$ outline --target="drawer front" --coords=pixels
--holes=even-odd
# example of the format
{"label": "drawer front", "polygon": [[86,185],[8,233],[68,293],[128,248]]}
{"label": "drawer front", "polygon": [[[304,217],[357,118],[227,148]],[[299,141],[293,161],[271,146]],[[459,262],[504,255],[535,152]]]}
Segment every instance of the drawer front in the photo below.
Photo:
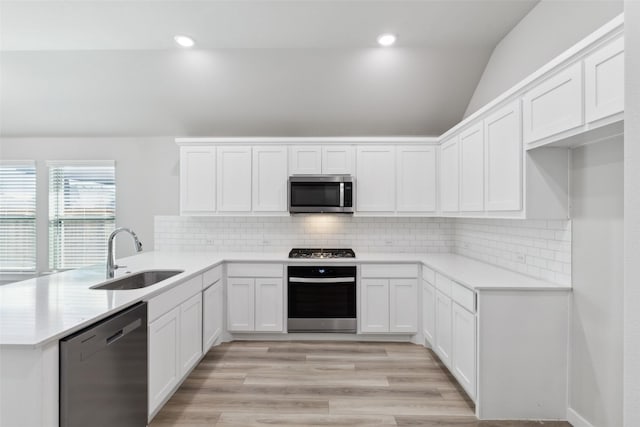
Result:
{"label": "drawer front", "polygon": [[422,276],[425,281],[432,285],[436,284],[435,283],[435,271],[428,267],[423,265],[422,268]]}
{"label": "drawer front", "polygon": [[230,277],[283,277],[283,264],[275,264],[265,263],[259,264],[231,263],[227,265],[227,276]]}
{"label": "drawer front", "polygon": [[189,298],[202,291],[203,278],[202,275],[198,275],[157,296],[148,301],[148,323],[150,323],[162,315],[176,307]]}
{"label": "drawer front", "polygon": [[438,290],[448,297],[452,297],[452,288],[453,282],[449,278],[438,273],[436,273],[435,278],[435,285]]}
{"label": "drawer front", "polygon": [[455,282],[452,282],[452,299],[464,308],[473,313],[475,312],[475,293],[471,290]]}
{"label": "drawer front", "polygon": [[203,288],[205,289],[217,282],[222,278],[222,265],[219,265],[203,273]]}
{"label": "drawer front", "polygon": [[366,264],[361,266],[361,277],[366,278],[418,278],[418,266],[414,264]]}

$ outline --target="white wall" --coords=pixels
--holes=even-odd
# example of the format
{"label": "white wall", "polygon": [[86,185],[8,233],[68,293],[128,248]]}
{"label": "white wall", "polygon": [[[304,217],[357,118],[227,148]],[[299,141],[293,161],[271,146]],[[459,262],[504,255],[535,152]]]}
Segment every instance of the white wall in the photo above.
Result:
{"label": "white wall", "polygon": [[498,43],[491,56],[465,112],[465,117],[471,114],[555,57],[623,11],[623,0],[543,0],[535,7]]}
{"label": "white wall", "polygon": [[[2,138],[0,142],[0,160],[28,159],[37,161],[37,199],[38,271],[48,270],[47,246],[48,190],[48,173],[45,160],[115,160],[116,168],[116,206],[117,226],[125,226],[133,229],[138,235],[143,243],[145,251],[154,249],[153,216],[164,214],[177,214],[179,210],[179,179],[178,175],[179,149],[172,138]],[[127,236],[119,236],[117,246],[117,256],[122,257],[133,253],[133,244]]]}
{"label": "white wall", "polygon": [[635,427],[640,425],[640,252],[640,48],[640,3],[636,0],[625,1],[625,16],[626,70],[625,104],[624,193],[625,202],[624,213],[624,260],[624,408],[624,427]]}
{"label": "white wall", "polygon": [[622,426],[623,358],[623,258],[624,236],[623,211],[623,137],[617,137],[612,140],[589,145],[572,150],[571,189],[572,223],[572,264],[573,287],[571,311],[569,394],[570,418],[573,411],[593,426]]}

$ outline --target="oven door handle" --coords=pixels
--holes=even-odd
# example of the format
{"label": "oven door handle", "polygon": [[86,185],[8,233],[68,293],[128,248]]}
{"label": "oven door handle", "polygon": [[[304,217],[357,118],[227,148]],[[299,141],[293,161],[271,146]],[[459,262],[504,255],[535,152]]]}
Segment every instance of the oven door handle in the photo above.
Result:
{"label": "oven door handle", "polygon": [[289,282],[296,283],[355,283],[356,280],[355,277],[319,278],[309,278],[293,277],[289,277]]}

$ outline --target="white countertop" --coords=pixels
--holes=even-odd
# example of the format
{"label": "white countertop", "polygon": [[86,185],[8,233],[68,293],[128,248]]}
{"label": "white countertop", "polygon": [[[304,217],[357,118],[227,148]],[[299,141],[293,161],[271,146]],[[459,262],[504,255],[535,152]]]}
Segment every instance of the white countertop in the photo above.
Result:
{"label": "white countertop", "polygon": [[571,290],[569,286],[560,285],[533,278],[455,254],[409,254],[359,253],[355,259],[333,259],[327,260],[289,259],[286,251],[265,253],[178,253],[148,252],[118,260],[118,264],[125,264],[128,268],[116,271],[116,278],[130,272],[154,269],[179,269],[185,272],[152,286],[134,290],[95,290],[90,287],[105,281],[104,265],[65,272],[0,286],[0,346],[39,346],[61,338],[140,301],[144,301],[173,287],[187,279],[223,262],[270,262],[315,264],[319,263],[422,263],[439,272],[474,290]]}

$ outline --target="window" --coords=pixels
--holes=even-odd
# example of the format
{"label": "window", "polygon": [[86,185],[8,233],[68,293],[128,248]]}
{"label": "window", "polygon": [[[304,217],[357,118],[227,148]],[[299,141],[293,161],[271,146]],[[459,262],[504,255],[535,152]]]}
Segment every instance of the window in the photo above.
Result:
{"label": "window", "polygon": [[35,162],[2,162],[0,166],[0,271],[14,273],[36,271],[36,173]]}
{"label": "window", "polygon": [[105,262],[108,235],[115,229],[115,170],[113,161],[102,161],[100,162],[49,162],[49,268],[53,270],[74,268]]}

